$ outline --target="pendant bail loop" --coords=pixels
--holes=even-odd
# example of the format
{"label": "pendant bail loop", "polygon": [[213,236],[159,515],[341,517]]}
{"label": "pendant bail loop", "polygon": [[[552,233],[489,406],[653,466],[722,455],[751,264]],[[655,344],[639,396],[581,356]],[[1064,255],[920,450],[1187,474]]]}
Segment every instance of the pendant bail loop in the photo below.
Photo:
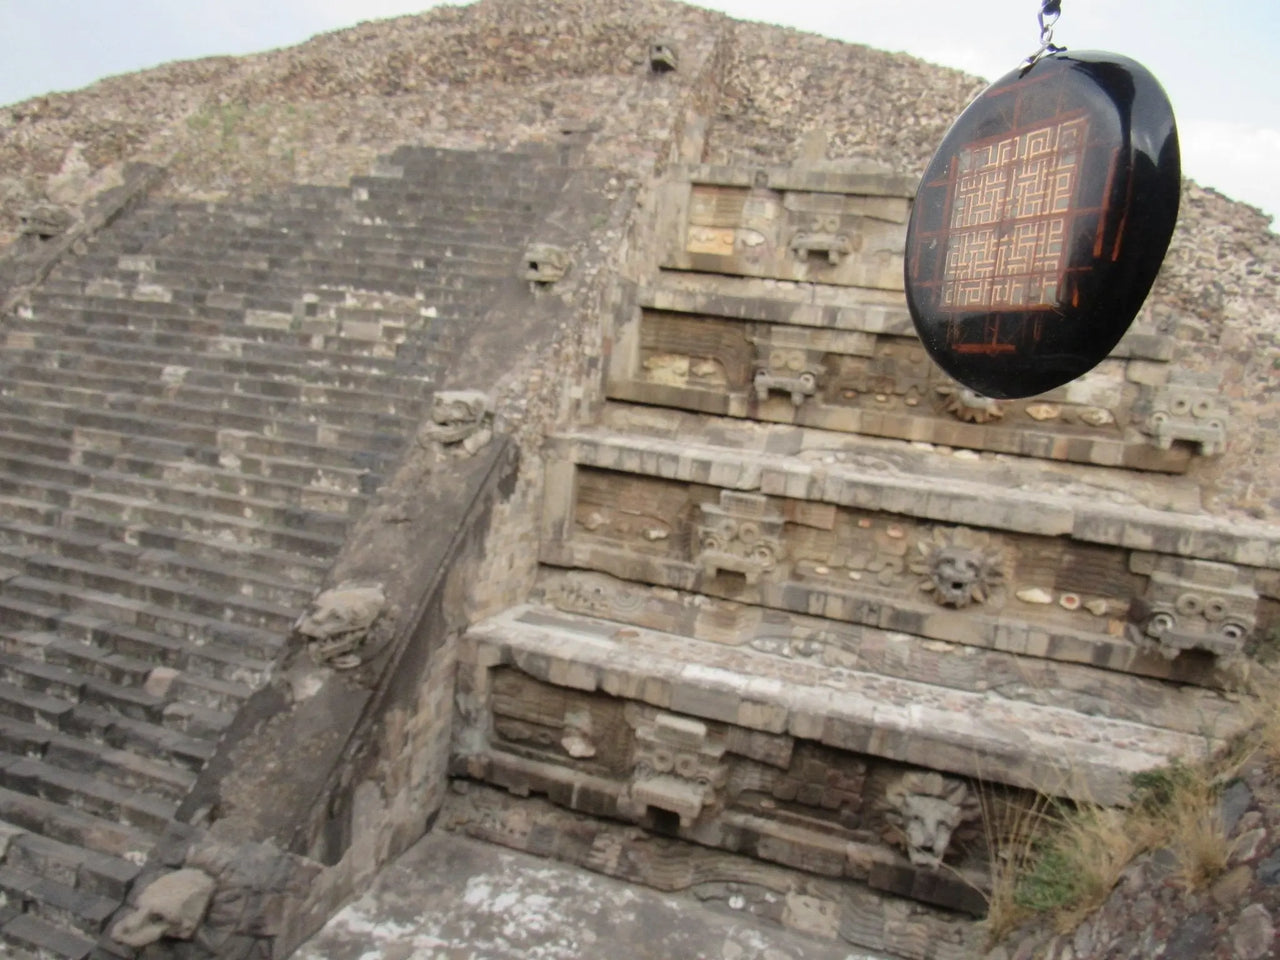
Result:
{"label": "pendant bail loop", "polygon": [[1060,53],[1066,49],[1053,43],[1053,29],[1061,14],[1061,0],[1042,0],[1041,8],[1037,16],[1038,23],[1040,28],[1040,48],[1024,61],[1024,69],[1028,68],[1046,54]]}

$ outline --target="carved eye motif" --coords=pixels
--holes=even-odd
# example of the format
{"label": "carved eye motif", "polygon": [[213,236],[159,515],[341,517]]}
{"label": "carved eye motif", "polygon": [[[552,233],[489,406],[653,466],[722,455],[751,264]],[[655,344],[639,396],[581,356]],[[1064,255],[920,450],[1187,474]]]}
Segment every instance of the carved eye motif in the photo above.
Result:
{"label": "carved eye motif", "polygon": [[763,566],[770,567],[775,563],[775,556],[773,548],[767,544],[762,543],[755,546],[752,552],[752,559]]}
{"label": "carved eye motif", "polygon": [[1151,617],[1147,624],[1146,631],[1151,637],[1159,637],[1174,627],[1176,622],[1173,616],[1169,613],[1158,613]]}
{"label": "carved eye motif", "polygon": [[1217,622],[1223,620],[1227,614],[1227,605],[1221,598],[1210,598],[1204,605],[1203,614],[1206,620],[1213,622]]}
{"label": "carved eye motif", "polygon": [[1178,613],[1184,616],[1195,616],[1201,614],[1204,608],[1204,604],[1202,599],[1199,595],[1192,593],[1186,593],[1179,596],[1175,603],[1175,607]]}
{"label": "carved eye motif", "polygon": [[1248,629],[1244,625],[1237,622],[1228,622],[1221,627],[1221,635],[1227,639],[1232,640],[1242,640],[1248,635]]}

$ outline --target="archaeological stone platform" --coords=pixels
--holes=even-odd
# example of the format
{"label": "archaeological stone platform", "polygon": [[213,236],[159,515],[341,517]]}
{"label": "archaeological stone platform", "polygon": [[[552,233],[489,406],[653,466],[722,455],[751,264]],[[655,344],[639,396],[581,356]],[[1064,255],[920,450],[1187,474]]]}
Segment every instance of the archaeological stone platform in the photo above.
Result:
{"label": "archaeological stone platform", "polygon": [[[978,950],[991,882],[992,812],[1046,794],[1064,801],[1126,804],[1135,772],[1221,750],[1254,714],[1242,681],[1275,639],[1280,608],[1280,527],[1231,500],[1275,455],[1236,383],[1242,351],[1193,326],[1183,306],[1201,296],[1180,247],[1134,327],[1098,369],[1039,398],[998,402],[959,388],[933,367],[911,329],[903,289],[905,234],[919,165],[975,81],[869,51],[655,0],[482,0],[245,61],[191,66],[231,78],[168,127],[84,205],[31,204],[0,261],[0,947],[22,960],[252,960],[365,949],[349,937],[306,942],[336,913],[350,931],[378,922],[368,905],[338,911],[378,882],[407,938],[463,944],[502,923],[485,863],[521,870],[513,890],[527,906],[553,889],[641,909],[651,924],[679,912],[670,937],[709,935],[725,956],[840,955],[962,960]],[[287,181],[277,133],[305,144],[288,161],[329,181],[250,190],[234,178]],[[494,948],[565,949],[570,914],[534,942],[520,929]],[[435,892],[416,904],[396,878],[436,868]]]}

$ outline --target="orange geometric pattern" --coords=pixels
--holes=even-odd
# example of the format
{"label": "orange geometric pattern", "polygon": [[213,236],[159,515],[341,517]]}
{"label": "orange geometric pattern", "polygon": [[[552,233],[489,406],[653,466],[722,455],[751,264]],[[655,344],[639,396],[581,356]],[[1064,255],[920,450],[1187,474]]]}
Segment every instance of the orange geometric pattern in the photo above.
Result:
{"label": "orange geometric pattern", "polygon": [[941,308],[960,311],[1022,310],[1056,306],[1066,262],[1065,237],[1088,131],[1088,117],[1079,115],[1045,126],[967,145],[958,155],[942,289]]}

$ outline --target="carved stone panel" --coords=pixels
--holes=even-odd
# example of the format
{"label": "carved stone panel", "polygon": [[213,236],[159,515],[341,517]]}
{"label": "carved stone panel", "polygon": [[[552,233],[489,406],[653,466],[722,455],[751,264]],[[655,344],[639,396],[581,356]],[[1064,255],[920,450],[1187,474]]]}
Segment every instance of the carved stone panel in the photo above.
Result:
{"label": "carved stone panel", "polygon": [[979,885],[983,884],[985,845],[970,842],[977,819],[976,792],[966,780],[809,742],[542,682],[505,666],[490,669],[487,685],[491,714],[487,721],[474,715],[459,722],[476,724],[481,736],[461,737],[459,742],[488,744],[456,767],[522,797],[537,794],[582,813],[628,821],[648,830],[824,876],[865,881],[878,866],[923,876],[943,866]]}
{"label": "carved stone panel", "polygon": [[766,184],[752,188],[710,183],[692,183],[685,214],[678,226],[678,238],[663,265],[669,268],[717,273],[902,290],[907,198],[771,189]]}
{"label": "carved stone panel", "polygon": [[910,771],[894,779],[884,797],[886,819],[891,827],[891,840],[905,851],[914,866],[940,867],[959,828],[976,823],[982,817],[978,796],[964,780],[934,772]]}
{"label": "carved stone panel", "polygon": [[556,245],[545,243],[531,243],[525,249],[523,259],[524,263],[521,274],[524,279],[536,284],[551,284],[563,279],[571,265],[571,257],[568,250]]}
{"label": "carved stone panel", "polygon": [[1170,557],[1136,557],[1134,565],[1149,572],[1147,590],[1129,608],[1128,635],[1138,644],[1171,660],[1187,651],[1204,651],[1220,659],[1229,660],[1240,656],[1257,623],[1258,594],[1243,572],[1234,565]]}
{"label": "carved stone panel", "polygon": [[1165,383],[1168,364],[1150,357],[1162,354],[1163,341],[1148,343],[1139,337],[1132,355],[1112,357],[1081,378],[1040,397],[993,401],[950,380],[930,359],[915,335],[889,322],[881,305],[870,303],[836,309],[757,298],[738,299],[672,290],[647,290],[641,300],[655,306],[640,311],[633,336],[622,335],[606,389],[612,398],[723,415],[1011,454],[1168,472],[1185,472],[1195,456],[1219,452],[1226,436],[1221,403]]}
{"label": "carved stone panel", "polygon": [[1183,372],[1159,389],[1154,390],[1147,401],[1149,412],[1141,427],[1156,447],[1168,451],[1176,441],[1186,443],[1196,448],[1205,456],[1214,456],[1222,453],[1226,444],[1230,407],[1222,397],[1219,379],[1212,375],[1200,375]]}
{"label": "carved stone panel", "polygon": [[701,520],[696,530],[698,549],[696,561],[707,577],[715,577],[721,570],[743,574],[748,584],[757,584],[761,576],[774,570],[785,553],[781,538],[784,518],[771,510],[767,498],[762,495],[721,491],[718,504],[704,503],[700,504]]}
{"label": "carved stone panel", "polygon": [[[1169,663],[1182,650],[1201,650],[1225,658],[1242,648],[1256,621],[1257,595],[1250,572],[1226,564],[1170,559],[1166,567],[1136,560],[1130,550],[1061,537],[939,523],[905,515],[579,466],[571,526],[543,541],[543,562],[589,570],[658,587],[692,591],[717,598],[956,643],[1204,683],[1223,682],[1214,669]],[[601,598],[607,614],[617,603]]]}

